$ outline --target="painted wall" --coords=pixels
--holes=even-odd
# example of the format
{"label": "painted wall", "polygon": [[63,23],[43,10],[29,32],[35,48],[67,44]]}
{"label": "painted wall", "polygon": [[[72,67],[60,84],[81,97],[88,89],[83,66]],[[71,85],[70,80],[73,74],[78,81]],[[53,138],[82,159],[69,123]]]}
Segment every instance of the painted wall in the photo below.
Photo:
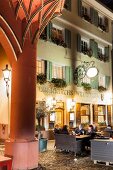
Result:
{"label": "painted wall", "polygon": [[[0,46],[0,138],[4,139],[5,137],[5,140],[8,136],[8,132],[9,128],[8,128],[9,126],[8,125],[10,121],[9,122],[10,116],[9,117],[10,113],[10,98],[8,99],[6,92],[6,85],[3,78],[2,68],[3,70],[6,66],[7,63],[10,69],[10,66],[5,52],[1,45]],[[11,87],[11,81],[9,84],[9,87]],[[5,131],[4,133],[4,129],[5,127]],[[10,89],[9,90],[10,92]],[[4,126],[5,125],[7,126]]]}

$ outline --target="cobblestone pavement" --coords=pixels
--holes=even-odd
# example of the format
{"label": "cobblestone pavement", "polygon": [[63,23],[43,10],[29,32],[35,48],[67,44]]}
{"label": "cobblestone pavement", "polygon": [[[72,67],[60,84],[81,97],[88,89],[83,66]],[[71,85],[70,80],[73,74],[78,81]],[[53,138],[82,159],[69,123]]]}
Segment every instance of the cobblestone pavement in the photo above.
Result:
{"label": "cobblestone pavement", "polygon": [[56,153],[55,149],[51,149],[50,151],[49,148],[46,152],[40,153],[39,164],[39,168],[37,169],[42,170],[113,170],[113,166],[108,166],[96,164],[97,165],[95,165],[92,160],[91,162],[90,155],[84,156],[78,156],[76,161],[74,160],[75,156],[71,153],[65,153],[57,151]]}

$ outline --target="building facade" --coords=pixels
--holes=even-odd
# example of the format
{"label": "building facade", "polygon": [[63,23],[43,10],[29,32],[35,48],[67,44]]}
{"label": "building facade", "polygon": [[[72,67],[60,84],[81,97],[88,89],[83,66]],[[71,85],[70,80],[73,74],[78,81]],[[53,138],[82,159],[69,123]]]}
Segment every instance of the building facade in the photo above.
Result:
{"label": "building facade", "polygon": [[[111,60],[112,40],[112,36],[111,19],[109,12],[106,8],[102,6],[96,1],[91,2],[88,0],[66,0],[65,5],[62,16],[54,19],[47,26],[43,32],[39,41],[37,59],[37,89],[36,106],[38,107],[39,103],[44,102],[47,108],[50,112],[49,116],[46,117],[43,123],[47,129],[52,129],[56,123],[62,125],[66,124],[72,127],[76,127],[79,123],[86,124],[91,124],[94,122],[101,125],[113,124],[112,115],[112,67]],[[87,70],[91,67],[95,67],[98,69],[98,73],[94,78],[89,78],[86,74]]]}

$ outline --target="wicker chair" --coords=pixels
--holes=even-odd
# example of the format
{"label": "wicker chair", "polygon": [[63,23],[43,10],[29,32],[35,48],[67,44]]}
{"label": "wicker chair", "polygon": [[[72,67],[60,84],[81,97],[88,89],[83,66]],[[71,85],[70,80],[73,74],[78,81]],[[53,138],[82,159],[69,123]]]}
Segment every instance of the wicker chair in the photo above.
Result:
{"label": "wicker chair", "polygon": [[72,135],[62,134],[55,134],[55,145],[56,149],[59,149],[65,151],[63,150],[74,152],[76,156],[77,153],[81,153],[81,149],[82,141],[80,140],[76,140],[76,137]]}

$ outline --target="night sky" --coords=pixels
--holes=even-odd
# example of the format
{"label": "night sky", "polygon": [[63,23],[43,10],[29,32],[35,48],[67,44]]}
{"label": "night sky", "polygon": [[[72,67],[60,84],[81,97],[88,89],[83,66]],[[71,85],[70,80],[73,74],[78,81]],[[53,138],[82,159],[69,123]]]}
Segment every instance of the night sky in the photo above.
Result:
{"label": "night sky", "polygon": [[113,0],[97,0],[99,1],[109,8],[109,9],[113,11]]}

